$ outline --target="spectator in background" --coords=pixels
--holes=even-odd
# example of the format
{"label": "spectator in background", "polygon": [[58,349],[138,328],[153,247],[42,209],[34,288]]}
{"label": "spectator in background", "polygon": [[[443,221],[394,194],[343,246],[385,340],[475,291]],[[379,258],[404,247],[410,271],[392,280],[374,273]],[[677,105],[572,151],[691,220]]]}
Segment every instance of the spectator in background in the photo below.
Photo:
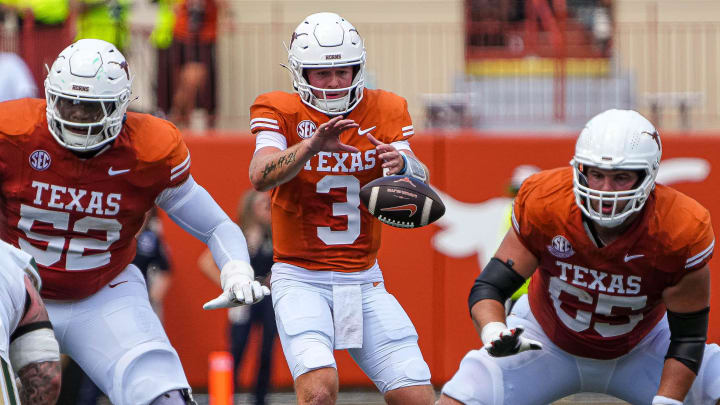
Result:
{"label": "spectator in background", "polygon": [[65,23],[69,15],[69,0],[0,0],[0,7],[17,14],[21,33],[20,37],[19,50],[31,73],[37,88],[41,87],[47,73],[45,66],[50,66],[58,54],[71,42],[72,36],[70,28]]}
{"label": "spectator in background", "polygon": [[0,52],[0,102],[5,101],[28,97],[36,97],[37,87],[30,71],[26,63],[17,54],[9,52]]}
{"label": "spectator in background", "polygon": [[136,255],[133,262],[140,270],[143,274],[147,284],[149,296],[151,304],[161,321],[163,320],[162,311],[165,296],[169,288],[171,276],[170,271],[170,265],[167,253],[167,246],[164,242],[162,225],[158,216],[156,209],[152,209],[149,214],[143,227],[137,237],[137,246]]}
{"label": "spectator in background", "polygon": [[128,17],[131,0],[72,0],[77,13],[77,34],[75,40],[88,38],[101,39],[114,44],[122,53],[126,53],[129,40],[129,26]]}
{"label": "spectator in background", "polygon": [[[237,374],[244,352],[252,326],[256,324],[262,327],[262,340],[257,379],[254,392],[256,405],[263,405],[269,388],[273,344],[277,333],[272,300],[265,300],[253,306],[241,306],[230,308],[228,314],[230,322],[230,341],[233,360],[235,377],[233,381],[237,382]],[[256,276],[265,278],[269,276],[273,261],[270,209],[270,198],[268,193],[251,190],[245,193],[238,208],[237,221],[246,237],[252,266],[255,271]],[[206,250],[197,261],[201,271],[220,286],[220,271],[215,264],[210,251]]]}
{"label": "spectator in background", "polygon": [[180,128],[189,127],[190,119],[196,107],[205,110],[207,115],[206,126],[214,126],[216,103],[216,46],[219,0],[182,0],[176,7],[172,41],[169,52],[169,63],[159,68],[168,70],[159,72],[158,94],[157,103],[160,110]]}
{"label": "spectator in background", "polygon": [[157,59],[156,80],[156,101],[157,109],[153,114],[167,120],[167,115],[169,111],[170,98],[170,79],[169,74],[173,70],[170,58],[170,50],[173,40],[173,32],[175,23],[175,19],[174,5],[177,0],[151,0],[157,7],[154,27],[150,35],[149,40],[152,45],[156,50]]}

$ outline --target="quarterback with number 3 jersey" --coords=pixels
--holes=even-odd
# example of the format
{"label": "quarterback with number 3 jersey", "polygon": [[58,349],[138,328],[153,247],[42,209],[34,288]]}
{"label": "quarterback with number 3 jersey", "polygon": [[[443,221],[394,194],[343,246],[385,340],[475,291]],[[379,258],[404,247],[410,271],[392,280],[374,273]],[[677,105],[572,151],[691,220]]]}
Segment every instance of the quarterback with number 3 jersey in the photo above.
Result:
{"label": "quarterback with number 3 jersey", "polygon": [[43,284],[42,294],[62,352],[72,357],[116,405],[194,403],[179,359],[149,303],[144,277],[132,263],[136,246],[135,238],[153,204],[161,207],[175,222],[208,245],[222,273],[224,294],[205,305],[210,308],[254,303],[270,292],[254,279],[243,234],[190,174],[190,155],[180,133],[171,123],[145,114],[127,112],[132,77],[124,56],[109,42],[86,38],[67,47],[54,62],[45,81],[46,100],[24,99],[0,103],[0,183],[2,212],[7,226],[0,230],[1,238],[35,257]]}
{"label": "quarterback with number 3 jersey", "polygon": [[250,179],[257,190],[272,190],[272,227],[275,264],[272,269],[272,296],[283,350],[294,379],[298,403],[334,403],[339,388],[333,350],[347,349],[357,363],[385,396],[387,403],[410,404],[433,404],[434,396],[430,384],[430,373],[417,344],[418,336],[409,318],[395,298],[385,290],[381,271],[376,258],[380,243],[381,225],[360,202],[359,193],[362,186],[385,174],[404,174],[427,180],[427,171],[411,151],[409,141],[414,132],[405,99],[389,92],[364,88],[365,54],[362,38],[349,22],[334,13],[318,13],[307,17],[293,33],[289,50],[289,65],[296,93],[273,92],[259,96],[251,108],[251,130],[256,136],[256,150],[250,166]]}
{"label": "quarterback with number 3 jersey", "polygon": [[[471,314],[485,347],[467,353],[454,377],[443,388],[440,404],[547,404],[577,392],[598,392],[614,396],[633,404],[674,405],[715,405],[720,397],[720,348],[715,344],[706,345],[710,295],[709,266],[715,243],[709,212],[693,199],[670,188],[655,183],[662,149],[659,135],[651,123],[635,111],[609,110],[591,119],[578,138],[572,167],[546,171],[533,175],[524,182],[513,205],[512,226],[495,255],[474,283],[469,300]],[[505,319],[503,302],[532,274],[528,295],[520,299]]]}

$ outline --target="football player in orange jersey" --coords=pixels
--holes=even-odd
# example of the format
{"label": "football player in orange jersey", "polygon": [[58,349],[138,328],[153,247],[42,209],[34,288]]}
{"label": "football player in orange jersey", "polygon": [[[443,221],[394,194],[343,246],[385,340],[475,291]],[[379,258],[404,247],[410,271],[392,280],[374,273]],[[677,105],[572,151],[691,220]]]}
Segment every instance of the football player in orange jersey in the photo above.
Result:
{"label": "football player in orange jersey", "polygon": [[251,108],[251,130],[256,136],[256,150],[250,165],[250,179],[257,190],[272,190],[272,228],[275,264],[272,269],[273,302],[283,350],[294,379],[298,404],[334,404],[338,390],[338,377],[333,351],[345,348],[391,404],[432,404],[434,400],[429,368],[419,350],[417,333],[409,318],[394,297],[386,291],[376,257],[380,242],[381,223],[360,204],[359,188],[384,174],[405,174],[426,181],[429,173],[412,152],[408,140],[414,132],[406,101],[397,95],[385,91],[364,89],[365,51],[362,38],[348,21],[334,13],[318,13],[305,18],[293,33],[289,51],[289,67],[296,93],[274,92],[260,95]]}
{"label": "football player in orange jersey", "polygon": [[143,276],[131,262],[135,256],[136,236],[148,211],[156,204],[184,229],[208,245],[221,272],[223,294],[206,304],[206,308],[251,304],[263,298],[270,291],[254,280],[243,233],[190,174],[190,155],[180,133],[171,123],[145,114],[128,112],[132,77],[125,58],[112,44],[96,39],[82,39],[63,50],[53,64],[45,82],[46,99],[24,99],[0,103],[0,207],[8,225],[0,229],[1,238],[35,257],[43,283],[42,294],[62,352],[73,358],[114,404],[194,404],[182,366],[149,302]]}
{"label": "football player in orange jersey", "polygon": [[[469,298],[470,314],[485,347],[467,353],[454,377],[443,388],[439,404],[546,404],[577,392],[597,392],[611,395],[633,404],[674,405],[715,405],[720,397],[720,348],[715,344],[706,345],[710,296],[710,272],[708,264],[715,244],[709,212],[694,200],[670,188],[655,183],[662,151],[660,136],[652,124],[634,110],[610,110],[593,117],[578,136],[572,167],[540,172],[524,182],[513,206],[512,228],[473,286]],[[506,319],[504,311],[504,300],[532,275],[528,296],[522,296]]]}

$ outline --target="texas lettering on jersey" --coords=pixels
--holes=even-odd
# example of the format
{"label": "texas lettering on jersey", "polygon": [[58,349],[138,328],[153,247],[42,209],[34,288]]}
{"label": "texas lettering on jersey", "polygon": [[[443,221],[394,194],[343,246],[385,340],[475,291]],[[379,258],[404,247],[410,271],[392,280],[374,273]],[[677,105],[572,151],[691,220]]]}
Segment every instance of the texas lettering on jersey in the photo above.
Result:
{"label": "texas lettering on jersey", "polygon": [[539,260],[539,266],[531,281],[529,295],[531,309],[546,334],[561,348],[575,355],[599,359],[612,359],[627,353],[663,318],[665,308],[662,304],[662,293],[664,289],[677,283],[684,275],[705,265],[713,254],[714,237],[708,211],[695,201],[671,188],[659,184],[649,198],[641,215],[622,236],[606,247],[598,248],[588,235],[572,190],[572,168],[563,168],[540,173],[527,180],[516,199],[513,208],[513,227],[522,242]]}
{"label": "texas lettering on jersey", "polygon": [[[272,214],[274,245],[274,260],[313,270],[328,270],[350,272],[365,270],[374,264],[380,242],[381,224],[360,204],[359,191],[362,186],[382,175],[382,168],[374,146],[367,137],[368,132],[383,143],[408,140],[414,133],[405,99],[389,92],[365,89],[363,100],[347,117],[360,125],[341,134],[340,141],[360,149],[358,153],[334,152],[320,152],[310,159],[295,178],[273,189],[272,196]],[[262,131],[269,131],[283,135],[289,147],[312,136],[319,125],[331,118],[303,104],[298,95],[281,92],[273,92],[259,96],[251,108],[251,131],[256,134]]]}
{"label": "texas lettering on jersey", "polygon": [[8,225],[0,230],[2,239],[33,255],[37,262],[43,283],[42,297],[54,299],[79,299],[90,295],[106,285],[132,261],[136,249],[135,237],[155,199],[165,188],[179,185],[189,177],[190,156],[180,134],[171,124],[145,114],[129,113],[122,132],[109,149],[90,159],[82,159],[58,144],[47,129],[44,100],[24,99],[0,104],[0,185],[3,197],[1,209]]}

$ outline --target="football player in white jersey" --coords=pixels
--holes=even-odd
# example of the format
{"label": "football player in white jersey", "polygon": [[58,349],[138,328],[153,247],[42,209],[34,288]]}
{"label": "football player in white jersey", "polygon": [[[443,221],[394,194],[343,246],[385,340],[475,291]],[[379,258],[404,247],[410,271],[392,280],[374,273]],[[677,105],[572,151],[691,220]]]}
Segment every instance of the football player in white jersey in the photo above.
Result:
{"label": "football player in white jersey", "polygon": [[[59,396],[61,377],[59,350],[45,307],[36,288],[40,286],[40,280],[31,256],[5,243],[0,241],[0,294],[3,298],[0,302],[0,374],[0,404],[11,404],[20,402],[25,405],[31,404],[54,404]],[[20,384],[16,384],[16,375],[19,379]]]}

